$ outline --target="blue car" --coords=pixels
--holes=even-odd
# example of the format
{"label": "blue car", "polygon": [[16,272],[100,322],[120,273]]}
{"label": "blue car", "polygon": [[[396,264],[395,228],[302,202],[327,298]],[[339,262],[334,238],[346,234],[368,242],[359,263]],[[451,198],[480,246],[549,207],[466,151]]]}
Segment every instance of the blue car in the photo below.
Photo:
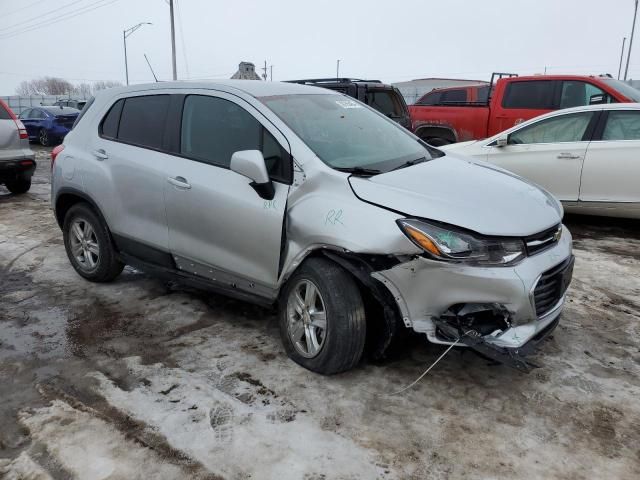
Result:
{"label": "blue car", "polygon": [[27,109],[20,113],[19,118],[25,126],[30,141],[36,141],[45,146],[61,143],[62,140],[71,129],[80,111],[74,108],[55,106],[42,106]]}

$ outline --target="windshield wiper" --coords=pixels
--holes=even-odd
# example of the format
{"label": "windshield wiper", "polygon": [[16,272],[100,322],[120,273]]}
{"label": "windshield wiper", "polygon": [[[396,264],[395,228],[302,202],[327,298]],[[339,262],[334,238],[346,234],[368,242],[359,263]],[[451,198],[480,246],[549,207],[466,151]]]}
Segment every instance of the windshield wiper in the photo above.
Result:
{"label": "windshield wiper", "polygon": [[362,167],[334,167],[334,169],[343,172],[355,174],[355,175],[370,176],[376,175],[382,173],[382,170],[373,169]]}
{"label": "windshield wiper", "polygon": [[421,157],[419,158],[414,160],[408,161],[392,169],[391,171],[397,170],[411,166],[427,161],[426,157]]}

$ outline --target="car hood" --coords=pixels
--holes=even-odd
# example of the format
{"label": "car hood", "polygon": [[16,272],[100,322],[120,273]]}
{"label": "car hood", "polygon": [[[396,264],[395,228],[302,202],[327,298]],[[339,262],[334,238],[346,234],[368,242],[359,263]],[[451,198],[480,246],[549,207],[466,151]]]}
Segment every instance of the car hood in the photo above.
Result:
{"label": "car hood", "polygon": [[447,151],[452,150],[456,150],[456,149],[468,147],[477,143],[478,143],[478,140],[470,140],[472,141],[467,141],[450,144],[445,145],[437,147],[438,149]]}
{"label": "car hood", "polygon": [[466,228],[485,235],[512,236],[525,236],[538,233],[561,222],[563,212],[560,203],[548,192],[516,175],[484,162],[447,155],[414,166],[370,177],[350,176],[349,181],[356,196],[364,201],[411,216],[434,220]]}

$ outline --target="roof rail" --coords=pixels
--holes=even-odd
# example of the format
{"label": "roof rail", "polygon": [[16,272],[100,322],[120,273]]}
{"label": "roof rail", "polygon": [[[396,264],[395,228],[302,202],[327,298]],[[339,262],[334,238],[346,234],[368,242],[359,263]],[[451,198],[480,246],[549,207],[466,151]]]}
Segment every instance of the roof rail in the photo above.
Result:
{"label": "roof rail", "polygon": [[379,83],[383,83],[379,80],[368,80],[349,78],[338,78],[334,77],[334,78],[305,79],[297,80],[290,80],[286,81],[287,83],[310,84],[335,83],[349,83],[360,82]]}

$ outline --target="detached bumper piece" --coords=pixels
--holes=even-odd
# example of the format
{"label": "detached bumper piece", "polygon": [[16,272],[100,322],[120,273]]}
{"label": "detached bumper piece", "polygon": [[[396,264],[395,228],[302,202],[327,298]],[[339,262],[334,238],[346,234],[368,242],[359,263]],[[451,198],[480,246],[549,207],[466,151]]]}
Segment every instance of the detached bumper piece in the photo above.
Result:
{"label": "detached bumper piece", "polygon": [[453,307],[440,317],[432,318],[438,330],[439,336],[448,341],[455,341],[460,339],[462,343],[482,355],[510,367],[526,373],[540,366],[525,357],[535,352],[539,343],[554,330],[560,319],[555,320],[523,346],[516,348],[508,348],[495,345],[485,339],[488,336],[497,331],[503,331],[510,328],[509,312],[498,304],[467,304],[457,307]]}

